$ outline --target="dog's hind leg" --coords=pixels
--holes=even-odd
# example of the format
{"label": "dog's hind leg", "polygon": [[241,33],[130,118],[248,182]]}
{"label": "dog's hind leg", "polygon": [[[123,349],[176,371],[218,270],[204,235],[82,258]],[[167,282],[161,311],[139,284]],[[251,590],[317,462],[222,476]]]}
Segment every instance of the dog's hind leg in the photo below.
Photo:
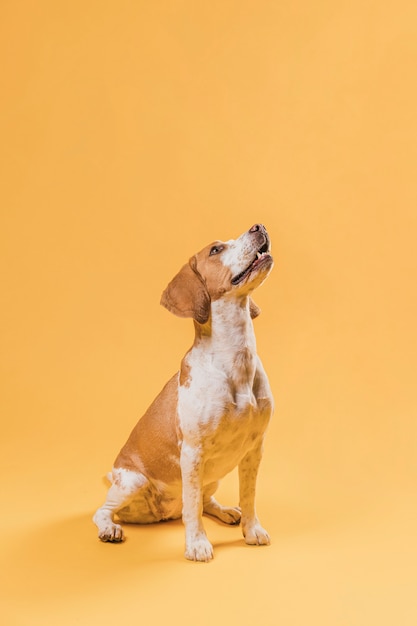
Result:
{"label": "dog's hind leg", "polygon": [[203,513],[215,517],[224,523],[232,525],[239,525],[241,517],[241,512],[239,507],[227,507],[220,505],[213,495],[218,486],[218,481],[205,486],[203,493]]}
{"label": "dog's hind leg", "polygon": [[104,542],[118,543],[124,541],[124,534],[121,525],[114,523],[114,514],[120,509],[128,505],[134,496],[143,488],[147,486],[148,480],[143,474],[121,468],[113,469],[111,476],[112,485],[109,489],[105,503],[96,512],[93,518],[94,522],[98,528],[99,534],[99,539]]}

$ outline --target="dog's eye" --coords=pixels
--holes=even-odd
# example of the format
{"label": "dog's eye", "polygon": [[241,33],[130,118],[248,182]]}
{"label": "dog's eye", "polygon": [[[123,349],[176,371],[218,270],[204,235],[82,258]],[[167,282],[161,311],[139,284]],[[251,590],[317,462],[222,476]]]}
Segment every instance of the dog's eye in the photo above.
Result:
{"label": "dog's eye", "polygon": [[215,255],[220,253],[224,248],[224,246],[220,245],[218,246],[213,246],[210,251],[209,256]]}

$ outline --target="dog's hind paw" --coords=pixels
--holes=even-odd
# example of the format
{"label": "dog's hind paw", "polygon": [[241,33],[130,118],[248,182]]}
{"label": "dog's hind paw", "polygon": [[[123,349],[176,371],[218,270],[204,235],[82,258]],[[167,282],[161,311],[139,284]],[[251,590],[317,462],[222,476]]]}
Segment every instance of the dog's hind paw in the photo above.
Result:
{"label": "dog's hind paw", "polygon": [[239,525],[241,518],[241,511],[239,507],[226,507],[221,505],[212,497],[211,500],[204,504],[204,513],[218,519],[222,522],[226,524],[233,525]]}
{"label": "dog's hind paw", "polygon": [[231,525],[239,525],[241,518],[241,512],[239,508],[227,507],[220,507],[215,511],[211,512],[210,514],[216,517],[224,523]]}
{"label": "dog's hind paw", "polygon": [[240,508],[236,507],[223,507],[220,513],[218,516],[224,523],[232,525],[239,525],[241,518],[241,512]]}

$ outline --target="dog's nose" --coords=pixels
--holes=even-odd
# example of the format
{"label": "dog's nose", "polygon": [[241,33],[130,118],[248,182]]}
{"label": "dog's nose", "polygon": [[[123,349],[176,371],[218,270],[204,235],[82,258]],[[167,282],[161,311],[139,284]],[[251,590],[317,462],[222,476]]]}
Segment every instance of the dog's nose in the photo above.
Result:
{"label": "dog's nose", "polygon": [[265,233],[266,231],[265,227],[261,224],[255,224],[250,228],[249,232],[252,233],[256,232],[261,231]]}

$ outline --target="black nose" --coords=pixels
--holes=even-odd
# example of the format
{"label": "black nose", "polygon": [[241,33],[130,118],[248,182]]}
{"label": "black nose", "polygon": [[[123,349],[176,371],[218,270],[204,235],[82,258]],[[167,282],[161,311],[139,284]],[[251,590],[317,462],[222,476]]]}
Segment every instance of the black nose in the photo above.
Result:
{"label": "black nose", "polygon": [[252,233],[260,231],[264,233],[266,233],[266,231],[265,227],[261,224],[255,224],[250,228],[249,232]]}

